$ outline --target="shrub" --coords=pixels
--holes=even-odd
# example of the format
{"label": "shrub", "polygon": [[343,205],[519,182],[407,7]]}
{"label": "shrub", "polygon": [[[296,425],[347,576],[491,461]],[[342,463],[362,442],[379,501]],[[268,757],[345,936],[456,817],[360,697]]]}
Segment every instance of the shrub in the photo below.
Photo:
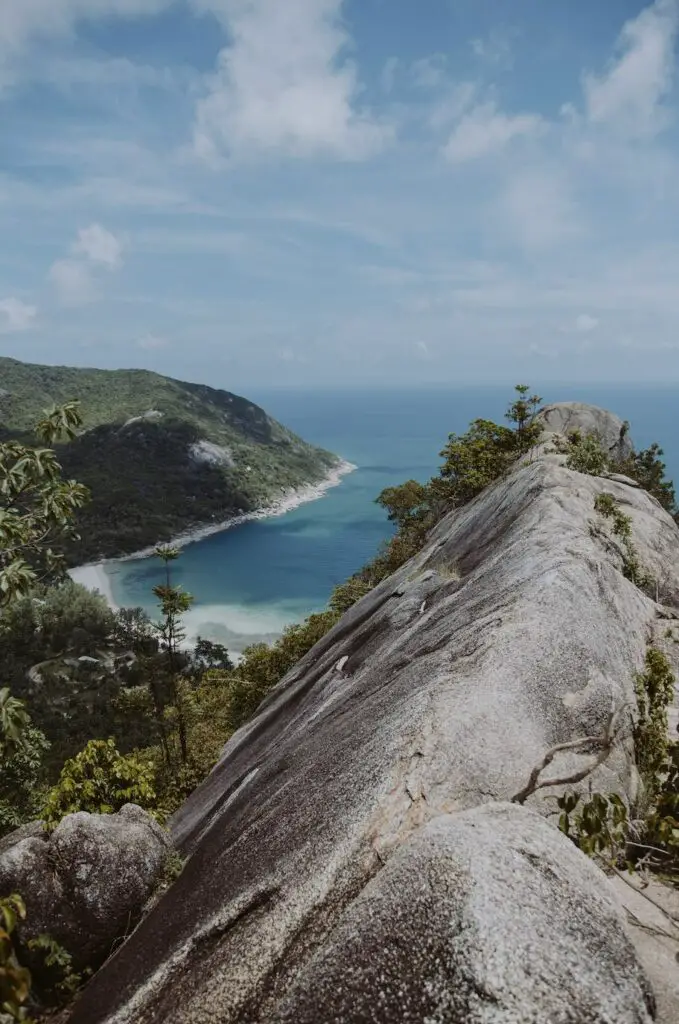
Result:
{"label": "shrub", "polygon": [[15,894],[0,899],[0,1019],[30,1023],[26,1004],[30,994],[31,980],[30,972],[19,964],[14,948],[13,937],[17,922],[25,918],[25,906],[20,896]]}
{"label": "shrub", "polygon": [[636,677],[635,686],[638,704],[638,719],[634,732],[634,742],[637,765],[650,800],[655,800],[661,787],[662,774],[668,758],[668,707],[674,696],[674,675],[668,660],[662,652],[650,646],[645,656],[645,670]]}
{"label": "shrub", "polygon": [[556,451],[567,453],[566,464],[567,468],[584,474],[596,476],[604,476],[611,468],[611,463],[608,453],[603,449],[600,438],[594,434],[583,434],[577,430],[569,433],[564,441],[555,442]]}
{"label": "shrub", "polygon": [[641,589],[648,589],[654,582],[650,574],[643,569],[636,549],[632,540],[632,520],[630,516],[622,512],[616,499],[609,493],[601,493],[596,496],[594,502],[594,508],[603,518],[611,521],[613,533],[621,539],[623,550],[623,574],[632,582]]}
{"label": "shrub", "polygon": [[77,756],[65,763],[58,782],[49,792],[43,813],[43,818],[47,827],[54,828],[66,815],[81,811],[103,814],[114,813],[128,803],[135,803],[153,812],[158,804],[154,784],[154,765],[136,754],[120,755],[113,740],[91,740]]}
{"label": "shrub", "polygon": [[[0,442],[0,606],[29,592],[39,579],[64,575],[64,560],[51,545],[73,534],[73,516],[88,500],[87,489],[71,480],[63,480],[60,466],[53,449],[32,447],[15,440]],[[36,429],[39,441],[51,444],[65,437],[73,438],[82,421],[74,402],[48,412]]]}
{"label": "shrub", "polygon": [[632,454],[620,463],[619,471],[632,478],[649,493],[655,497],[665,509],[673,515],[677,515],[677,509],[675,491],[673,483],[665,477],[665,465],[661,458],[664,453],[662,448],[656,442],[648,448]]}

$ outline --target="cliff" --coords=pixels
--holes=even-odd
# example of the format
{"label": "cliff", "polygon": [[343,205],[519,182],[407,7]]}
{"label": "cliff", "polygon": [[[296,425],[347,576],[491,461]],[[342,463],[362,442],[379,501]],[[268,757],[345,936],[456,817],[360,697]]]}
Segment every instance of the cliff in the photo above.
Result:
{"label": "cliff", "polygon": [[[657,1007],[646,971],[654,963],[634,948],[619,900],[605,875],[555,828],[550,789],[530,796],[525,807],[510,802],[526,785],[532,770],[556,744],[605,735],[615,714],[619,729],[608,757],[581,784],[634,801],[640,795],[632,734],[636,706],[635,681],[651,640],[677,662],[666,628],[679,613],[679,529],[657,502],[626,477],[600,478],[571,471],[548,437],[504,478],[439,523],[420,554],[355,605],[269,696],[255,719],[231,738],[217,767],[179,812],[173,824],[174,839],[190,858],[179,880],[85,991],[72,1014],[72,1024],[202,1024],[209,1021],[314,1024],[405,1021],[510,1024],[545,1021],[632,1024],[675,1018],[679,1001]],[[629,578],[625,548],[594,511],[600,493],[611,494],[631,520],[638,561],[655,582],[641,587]],[[579,747],[557,754],[549,771],[569,776],[592,762],[592,749]]]}
{"label": "cliff", "polygon": [[135,552],[194,528],[221,522],[274,503],[289,491],[322,481],[341,461],[333,454],[308,444],[247,399],[208,386],[182,382],[144,370],[104,370],[34,365],[0,357],[0,438],[27,434],[49,406],[78,400],[86,429],[76,440],[60,447],[59,456],[66,473],[89,487],[93,498],[77,517],[81,540],[67,551],[72,564]]}

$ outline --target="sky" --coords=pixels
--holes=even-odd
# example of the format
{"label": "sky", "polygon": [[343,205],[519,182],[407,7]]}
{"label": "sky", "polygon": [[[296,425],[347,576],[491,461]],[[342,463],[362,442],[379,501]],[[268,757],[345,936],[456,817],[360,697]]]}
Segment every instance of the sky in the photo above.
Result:
{"label": "sky", "polygon": [[679,0],[332,0],[0,0],[0,353],[35,362],[150,369],[247,393],[251,386],[387,386],[528,380],[679,382],[679,143],[676,77]]}

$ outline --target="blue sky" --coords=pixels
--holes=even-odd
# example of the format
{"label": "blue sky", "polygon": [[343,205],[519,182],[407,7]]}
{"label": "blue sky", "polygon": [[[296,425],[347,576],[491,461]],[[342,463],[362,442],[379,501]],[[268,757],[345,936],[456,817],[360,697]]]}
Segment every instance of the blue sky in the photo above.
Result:
{"label": "blue sky", "polygon": [[548,0],[98,0],[3,0],[0,21],[0,352],[33,361],[106,366],[141,366],[234,389],[292,383],[323,385],[535,380],[679,381],[679,142],[675,80],[679,0]]}

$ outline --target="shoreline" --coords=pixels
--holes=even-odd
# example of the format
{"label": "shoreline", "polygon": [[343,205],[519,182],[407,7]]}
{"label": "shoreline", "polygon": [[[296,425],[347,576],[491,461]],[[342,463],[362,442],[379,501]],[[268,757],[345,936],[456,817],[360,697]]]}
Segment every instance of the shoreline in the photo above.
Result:
{"label": "shoreline", "polygon": [[[320,482],[290,489],[269,505],[253,511],[236,516],[222,522],[208,524],[188,530],[174,538],[162,543],[172,547],[182,548],[245,523],[281,516],[302,506],[324,497],[327,491],[339,485],[343,477],[355,471],[359,467],[343,459]],[[102,594],[113,611],[118,611],[119,607],[114,600],[110,579],[106,571],[106,566],[151,557],[154,553],[156,544],[131,554],[102,560],[69,569],[68,574],[74,582],[81,584],[89,590],[97,590]]]}

